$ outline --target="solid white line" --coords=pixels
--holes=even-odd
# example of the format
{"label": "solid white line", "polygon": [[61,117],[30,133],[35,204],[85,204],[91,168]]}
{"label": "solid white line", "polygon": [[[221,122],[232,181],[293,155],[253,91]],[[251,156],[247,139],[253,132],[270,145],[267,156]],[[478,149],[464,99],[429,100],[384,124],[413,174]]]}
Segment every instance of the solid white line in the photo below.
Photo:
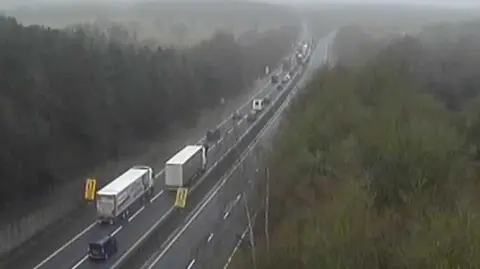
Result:
{"label": "solid white line", "polygon": [[[231,262],[235,254],[238,250],[240,245],[245,237],[248,230],[248,226],[244,231],[241,236],[241,238],[237,243],[232,252],[229,256],[227,261],[223,268],[223,269],[227,269]],[[279,108],[278,111],[275,112],[275,114],[269,122],[264,128],[258,137],[261,137],[277,119],[285,108],[287,103],[283,103]],[[256,140],[254,144],[255,145],[261,140]],[[255,221],[256,215],[256,213],[253,218]],[[240,195],[236,197],[238,200]],[[251,150],[249,150],[245,153],[247,153]],[[240,163],[244,160],[242,160],[238,163]],[[311,65],[307,66],[310,67],[310,66]],[[250,179],[249,182],[251,182]]]}
{"label": "solid white line", "polygon": [[[190,220],[178,233],[171,242],[169,239],[172,235],[171,234],[167,240],[162,246],[167,242],[170,241],[169,246],[163,250],[160,254],[148,268],[152,268],[158,261],[181,235],[206,205],[226,182],[233,173],[239,166],[248,155],[248,154],[253,148],[261,140],[255,140],[246,150],[243,155],[233,168],[224,178],[220,183],[220,185],[212,191],[209,192],[212,193],[207,200],[199,210],[194,209],[194,211],[186,218],[188,219],[195,211],[195,214]],[[174,207],[173,205],[161,218],[154,223],[147,232],[143,234],[141,238],[134,243],[131,248],[128,249],[124,255],[119,258],[116,263],[112,265],[111,269],[116,268],[132,249],[134,249],[170,214],[173,211]],[[266,131],[269,130],[275,120],[279,117],[286,106],[286,102],[280,106],[279,111],[276,111],[274,115],[267,124],[262,130],[256,137],[262,137]],[[205,178],[204,176],[192,187],[189,193],[196,189]],[[225,158],[226,154],[232,149],[231,149],[219,159],[206,173],[206,174],[214,168],[221,160]],[[243,135],[243,136],[251,130],[254,126],[250,126]],[[274,102],[276,102],[280,95],[275,98]],[[238,140],[233,146],[234,147],[238,144]],[[288,89],[293,78],[292,79],[286,89]],[[178,228],[172,233],[175,234]],[[200,206],[198,204],[197,208]],[[293,75],[297,76],[298,74]]]}
{"label": "solid white line", "polygon": [[[88,255],[85,255],[81,260],[74,265],[71,269],[75,269],[77,268],[84,262],[88,259]],[[123,229],[123,226],[119,226],[116,230],[112,232],[111,236],[113,237],[114,236],[118,233]]]}
{"label": "solid white line", "polygon": [[239,239],[232,252],[229,256],[227,261],[223,268],[223,269],[227,269],[231,262],[235,254],[238,250],[238,249],[243,241],[244,237],[245,237],[248,230],[248,225],[247,227],[242,234],[240,239]]}
{"label": "solid white line", "polygon": [[[234,172],[241,165],[245,158],[249,156],[250,151],[258,144],[260,140],[256,139],[253,143],[250,144],[239,160],[231,170],[224,176],[222,178],[218,185],[211,190],[200,204],[187,217],[188,221],[175,235],[171,240],[167,240],[168,243],[159,255],[154,259],[152,263],[147,269],[152,269],[158,262],[169,250],[173,245],[182,235],[185,231],[193,222],[215,196],[219,191],[225,184]],[[275,113],[268,123],[263,128],[259,134],[255,137],[260,137],[264,135],[265,132],[269,130],[272,125],[281,114],[281,113],[285,107],[285,103],[284,102]],[[250,130],[253,126],[249,128]]]}
{"label": "solid white line", "polygon": [[195,262],[195,259],[193,259],[189,264],[187,267],[187,269],[191,269],[193,266]]}
{"label": "solid white line", "polygon": [[97,224],[97,222],[93,222],[81,232],[75,236],[67,242],[38,264],[32,269],[37,269],[41,267],[51,259],[55,256],[57,255],[67,247],[75,241],[82,236],[91,229]]}
{"label": "solid white line", "polygon": [[[36,265],[33,269],[37,269],[41,267],[50,260],[83,235],[97,224],[96,220],[95,222],[92,223],[86,228],[81,232],[68,241],[63,245],[56,250],[46,258]],[[246,106],[251,103],[253,99],[266,89],[267,89],[270,84],[272,84],[268,80],[269,77],[267,75],[266,80],[267,78],[267,83],[260,87],[260,90],[251,98],[238,109],[236,110],[241,110]],[[222,121],[216,128],[218,128],[222,126],[231,119],[228,117]],[[164,173],[164,169],[163,169],[155,175],[156,179],[160,174]],[[162,191],[150,201],[153,201],[164,192]],[[279,70],[278,66],[275,70]],[[197,143],[201,141],[203,139],[200,139]],[[231,128],[228,132],[229,133],[231,132]],[[185,144],[188,142],[186,141],[183,143]]]}
{"label": "solid white line", "polygon": [[[174,239],[172,240],[167,248],[167,251],[178,239],[178,238],[186,229],[213,197],[226,182],[231,175],[239,166],[242,162],[248,155],[248,154],[259,141],[255,141],[254,143],[249,146],[241,159],[230,172],[227,177],[224,178],[222,182],[210,197],[204,205],[191,219],[180,231]],[[127,253],[136,248],[161,222],[173,211],[174,207],[172,206],[160,219],[155,222],[153,226],[145,233],[142,236],[139,240],[134,243],[132,247],[127,250]],[[265,126],[262,131],[259,135],[262,136],[271,126],[273,121],[269,121],[271,122]],[[225,153],[219,160],[217,160],[207,173],[215,167],[226,155]],[[125,253],[116,263],[112,265],[112,268],[116,268],[120,264],[121,259],[125,257]],[[194,190],[203,181],[205,177],[196,183],[192,188],[190,192]],[[159,257],[163,256],[166,251],[164,250],[154,261],[154,262],[149,269],[159,260]],[[279,115],[279,111],[283,111],[283,109],[279,110],[274,114],[278,114],[270,120],[276,120]],[[112,236],[119,232],[124,226],[120,226],[117,230],[112,233]],[[162,194],[163,190],[152,199],[153,201]],[[253,126],[252,126],[246,130],[248,133]],[[241,195],[240,193],[235,200],[238,200]],[[284,103],[281,107],[282,108],[286,107]],[[158,175],[164,172],[163,170],[156,175]],[[280,98],[278,95],[276,99]],[[233,145],[236,146],[238,142]],[[85,256],[83,260],[86,260]]]}
{"label": "solid white line", "polygon": [[[155,222],[153,226],[151,226],[149,230],[139,239],[118,259],[114,265],[112,265],[111,269],[116,268],[121,262],[121,260],[125,258],[131,250],[136,248],[159,224],[173,211],[175,207],[173,205],[160,219]],[[239,141],[237,141],[233,146],[204,173],[207,174],[218,165],[218,163],[224,159],[227,155],[231,149],[237,145]],[[194,191],[205,179],[207,177],[203,177],[195,183],[189,191],[189,193]],[[161,246],[162,249],[166,243],[170,241],[172,237],[176,234],[180,227],[173,232]],[[250,126],[244,134],[249,132],[254,126]],[[187,219],[191,217],[191,215],[196,211],[191,212]],[[239,166],[238,162],[235,167]],[[142,266],[143,269],[146,265]],[[246,156],[242,157],[245,158]]]}
{"label": "solid white line", "polygon": [[[223,268],[223,269],[227,269],[231,262],[235,254],[238,250],[245,237],[248,230],[248,225],[242,234],[240,239],[239,239],[232,252],[229,256],[226,263]],[[253,222],[254,222],[256,218],[256,213],[253,217]]]}
{"label": "solid white line", "polygon": [[88,259],[88,255],[85,256],[72,267],[71,269],[75,269],[77,268],[84,262]]}
{"label": "solid white line", "polygon": [[165,172],[163,168],[161,171],[156,174],[155,175],[154,177],[155,179]]}
{"label": "solid white line", "polygon": [[211,233],[207,239],[208,244],[213,238],[214,236],[214,233]]}
{"label": "solid white line", "polygon": [[114,236],[123,229],[123,226],[119,226],[114,232],[112,232],[111,236]]}
{"label": "solid white line", "polygon": [[227,219],[230,214],[230,211],[228,211],[224,214],[223,218],[225,221],[226,217]]}
{"label": "solid white line", "polygon": [[121,264],[123,259],[128,256],[129,252],[133,249],[136,249],[141,242],[146,238],[156,229],[158,225],[164,221],[166,217],[168,217],[170,213],[174,210],[174,209],[173,205],[169,210],[150,227],[127,251],[114,263],[110,269],[116,268]]}
{"label": "solid white line", "polygon": [[128,222],[130,222],[139,214],[145,209],[145,206],[142,206],[140,209],[135,212],[132,216],[128,218]]}
{"label": "solid white line", "polygon": [[[200,212],[204,209],[209,202],[218,192],[237,168],[239,167],[242,162],[248,155],[248,154],[258,142],[260,140],[257,140],[247,148],[239,162],[235,166],[222,181],[222,182],[209,197],[199,210],[197,210],[187,223],[177,234],[172,240],[167,239],[167,242],[170,241],[166,248],[162,251],[148,268],[151,269],[165,254],[184,232],[196,218]],[[135,248],[173,211],[174,207],[172,206],[152,227],[137,240],[127,252]],[[272,125],[271,123],[278,118],[279,114],[273,117],[257,137],[262,136],[265,132]],[[88,255],[86,255],[71,269],[75,269],[88,259]],[[114,263],[111,268],[116,268],[120,264],[120,260],[125,257],[125,253],[121,258]],[[218,159],[209,170],[212,170],[226,155],[225,153],[219,160]],[[111,235],[113,236],[122,230],[124,226],[119,226]],[[153,201],[163,194],[164,190],[162,190],[149,201]],[[143,207],[135,213],[129,220],[129,221],[145,209]],[[208,243],[213,239],[213,232],[207,240]],[[192,187],[191,191],[193,191],[201,182],[201,181]],[[195,262],[193,259],[188,268],[191,268]],[[240,200],[241,194],[236,197],[236,201]],[[161,170],[156,176],[156,177],[165,171]],[[91,229],[90,225],[83,233]],[[91,226],[93,227],[96,223],[95,221]],[[253,126],[247,130],[248,133]],[[43,265],[43,264],[36,267],[37,268]],[[276,113],[282,110],[279,109]],[[236,146],[237,142],[233,145]],[[71,240],[76,240],[77,238]]]}
{"label": "solid white line", "polygon": [[148,268],[148,269],[152,269],[156,264],[169,250],[178,239],[192,223],[208,204],[215,196],[220,188],[224,185],[226,181],[224,180],[223,180],[220,185],[210,191],[210,195],[207,196],[196,208],[190,215],[186,224],[175,234],[171,240],[169,240],[165,247],[159,255],[154,259],[152,263]]}
{"label": "solid white line", "polygon": [[151,204],[153,201],[154,201],[160,196],[164,193],[164,190],[160,190],[154,197],[150,199]]}

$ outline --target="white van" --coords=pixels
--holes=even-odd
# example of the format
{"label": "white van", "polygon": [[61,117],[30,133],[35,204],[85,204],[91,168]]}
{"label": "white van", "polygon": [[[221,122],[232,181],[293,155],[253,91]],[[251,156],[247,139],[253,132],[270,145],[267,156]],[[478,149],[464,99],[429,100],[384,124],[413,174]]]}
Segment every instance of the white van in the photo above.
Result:
{"label": "white van", "polygon": [[255,111],[262,111],[263,109],[263,99],[255,99],[253,100],[252,109]]}

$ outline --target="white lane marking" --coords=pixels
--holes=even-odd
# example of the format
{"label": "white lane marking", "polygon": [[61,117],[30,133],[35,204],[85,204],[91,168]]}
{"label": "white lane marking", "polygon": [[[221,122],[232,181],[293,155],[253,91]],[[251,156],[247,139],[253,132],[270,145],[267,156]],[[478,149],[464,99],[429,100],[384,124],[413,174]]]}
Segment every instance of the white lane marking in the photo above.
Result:
{"label": "white lane marking", "polygon": [[224,220],[228,218],[229,217],[231,212],[235,206],[236,206],[238,202],[241,197],[241,194],[238,194],[236,198],[232,201],[227,204],[226,207],[227,209],[223,216],[223,218]]}
{"label": "white lane marking", "polygon": [[81,264],[85,262],[88,258],[88,255],[85,256],[72,267],[71,269],[75,269],[81,266]]}
{"label": "white lane marking", "polygon": [[[223,268],[223,269],[227,269],[231,262],[234,256],[238,250],[245,237],[248,230],[248,225],[242,234],[240,239],[239,239],[232,252],[229,256],[226,263]],[[256,215],[256,213],[253,217],[253,222],[255,221]]]}
{"label": "white lane marking", "polygon": [[[88,226],[88,227],[65,243],[65,244],[60,247],[34,267],[33,269],[38,269],[41,267],[50,260],[79,238],[81,237],[87,232],[94,227],[97,223],[96,221],[92,223]],[[237,110],[241,110],[246,106],[251,103],[253,99],[266,89],[269,88],[267,87],[271,84],[269,80],[267,83],[260,87],[260,90]],[[231,119],[228,117],[219,124],[216,128],[218,128],[222,126]],[[155,175],[156,179],[160,174],[164,173],[164,169],[163,169]],[[164,192],[162,191],[150,201],[153,201]],[[279,67],[277,67],[274,71],[278,71]],[[232,129],[229,129],[228,133],[230,133]],[[185,144],[188,142],[186,141],[183,143]],[[268,79],[268,75],[266,78]]]}
{"label": "white lane marking", "polygon": [[[173,211],[175,207],[173,206],[168,210],[167,210],[161,218],[155,222],[153,226],[136,241],[112,266],[110,269],[116,268],[121,264],[122,260],[126,258],[132,250],[136,248],[149,234],[153,232],[160,223]],[[222,161],[232,149],[238,145],[239,141],[237,141],[228,151],[209,168],[204,174],[207,174],[218,165],[218,163]],[[193,192],[205,179],[206,177],[204,176],[193,185],[189,192]],[[170,241],[172,237],[176,234],[180,227],[178,227],[167,239],[161,246],[162,249],[166,243]],[[243,135],[249,132],[253,127],[251,125]],[[191,217],[191,215],[196,212],[193,210],[187,218],[187,219]],[[239,165],[239,163],[236,163],[235,170]],[[247,148],[247,151],[251,150],[251,148]],[[246,156],[246,152],[245,154],[244,159]],[[144,265],[142,268],[146,267]],[[230,174],[234,172],[232,171]]]}
{"label": "white lane marking", "polygon": [[[191,218],[191,215],[196,212],[197,217],[201,209],[197,211],[200,204],[186,217],[191,219],[181,230],[179,226],[167,239],[162,245],[161,248],[169,241],[169,247],[163,250],[160,254],[150,266],[149,269],[153,267],[172,245],[191,223],[195,218],[195,216]],[[162,221],[173,211],[174,207],[172,206],[149,230],[126,251],[123,256],[121,256],[111,268],[111,269],[115,268],[128,256],[130,252],[138,246]],[[221,182],[217,183],[218,187],[214,188],[210,193],[212,193],[209,197],[210,200],[226,182],[233,173],[240,165],[249,154],[253,148],[257,145],[260,140],[256,138],[253,143],[248,147],[239,160]],[[273,124],[279,117],[287,105],[287,103],[283,103],[275,113],[268,123],[263,128],[260,133],[256,136],[257,138],[262,136],[270,129]],[[233,147],[237,146],[238,140],[231,149],[218,160],[214,164],[206,173],[213,169],[228,153]],[[206,177],[203,177],[193,186],[190,192],[194,191]],[[254,126],[250,126],[243,135],[243,136],[251,130]],[[280,95],[278,95],[273,102],[275,102],[279,99]],[[169,239],[176,234],[173,240]],[[285,88],[288,89],[291,83]],[[146,267],[146,264],[141,267]],[[205,207],[204,203],[203,207]]]}
{"label": "white lane marking", "polygon": [[112,232],[111,236],[114,236],[123,229],[123,226],[119,226],[114,232]]}
{"label": "white lane marking", "polygon": [[208,194],[199,205],[198,204],[195,210],[189,214],[187,223],[176,233],[171,234],[174,235],[172,239],[166,241],[168,242],[164,248],[160,253],[153,261],[147,269],[152,269],[158,262],[170,249],[173,245],[198,216],[215,196],[220,189],[225,184],[226,180],[225,179],[221,181],[221,184],[217,186],[209,192],[209,196]]}
{"label": "white lane marking", "polygon": [[224,214],[223,218],[225,221],[226,217],[227,219],[230,214],[230,211],[228,211]]}
{"label": "white lane marking", "polygon": [[[240,165],[249,154],[248,154],[260,140],[257,140],[249,146],[235,166],[224,178],[219,186],[214,191],[207,200],[198,210],[194,211],[195,213],[181,230],[176,235],[171,241],[170,238],[173,234],[166,240],[170,242],[164,250],[154,261],[148,269],[151,269],[165,254],[196,218],[200,212],[204,209],[209,202],[214,197],[227,181],[233,173]],[[121,263],[121,259],[124,259],[131,250],[136,248],[157,226],[173,211],[174,207],[172,206],[160,219],[156,221],[152,227],[137,240],[125,254],[112,265],[112,268],[116,268]],[[257,136],[260,137],[268,130],[272,124],[278,117],[283,109],[279,109],[274,116]],[[86,255],[71,269],[75,269],[88,259],[88,255]],[[124,226],[119,226],[110,236],[114,236],[122,230]],[[218,159],[209,170],[212,170],[226,155],[225,153],[219,160]],[[162,190],[150,200],[153,201],[163,194],[164,190]],[[130,221],[144,209],[143,205],[142,208],[135,213],[129,220]],[[201,180],[191,188],[192,191],[204,180]],[[238,194],[235,200],[235,205],[241,197],[241,194]],[[206,242],[210,242],[214,235],[212,232]],[[192,260],[188,268],[191,268],[194,264],[196,260]],[[163,170],[156,175],[157,176],[165,171]],[[284,108],[286,104],[284,104],[279,108]],[[253,126],[251,126],[246,133],[250,131]],[[163,246],[167,242],[164,242]],[[242,235],[243,240],[244,235]],[[236,146],[237,142],[234,146]]]}
{"label": "white lane marking", "polygon": [[154,201],[160,196],[164,193],[164,190],[160,190],[154,197],[150,199],[151,204],[153,201]]}
{"label": "white lane marking", "polygon": [[191,269],[195,263],[195,259],[193,259],[189,264],[187,267],[187,269]]}
{"label": "white lane marking", "polygon": [[[264,91],[266,90],[271,83],[269,81],[260,87],[259,86],[259,91],[252,96],[248,101],[241,106],[236,110],[240,111],[253,101],[253,99],[254,99]],[[220,128],[221,127],[228,122],[231,118],[231,116],[225,118],[220,124],[216,126],[216,128]],[[155,176],[156,179],[161,174],[165,172],[163,168],[162,170],[158,172]],[[244,121],[246,117],[243,117],[242,119],[238,121],[237,125],[238,125],[243,121]],[[228,135],[232,132],[232,128],[231,127],[227,132]],[[220,142],[226,137],[221,137],[219,141],[217,142]],[[205,138],[203,138],[196,142],[201,144],[201,141]],[[183,144],[184,144],[188,143],[187,142],[186,140]],[[275,69],[278,70],[279,68]]]}
{"label": "white lane marking", "polygon": [[214,233],[211,233],[207,239],[208,244],[213,238],[214,236]]}
{"label": "white lane marking", "polygon": [[33,269],[37,269],[41,267],[50,260],[57,255],[67,247],[75,241],[86,233],[91,229],[97,224],[97,222],[93,222],[81,232],[72,238],[68,241],[62,246],[56,250],[46,258],[34,267]]}
{"label": "white lane marking", "polygon": [[[75,269],[77,268],[88,259],[88,254],[86,255],[78,262],[70,269]],[[114,230],[111,234],[112,237],[116,235],[118,233],[123,229],[123,226],[119,226],[116,230]]]}
{"label": "white lane marking", "polygon": [[130,222],[139,214],[145,209],[145,206],[142,206],[140,209],[135,212],[132,216],[128,218],[128,222]]}
{"label": "white lane marking", "polygon": [[[158,262],[169,250],[173,245],[182,235],[185,231],[193,222],[226,183],[231,176],[242,163],[247,156],[248,158],[250,151],[262,140],[258,139],[254,139],[253,141],[245,151],[242,155],[239,160],[234,166],[227,174],[223,176],[221,181],[213,188],[196,208],[187,217],[188,221],[179,231],[175,230],[172,234],[175,234],[171,240],[167,239],[168,245],[167,243],[165,247],[160,253],[153,261],[147,269],[152,269]],[[283,103],[268,122],[263,128],[259,134],[257,134],[256,138],[263,136],[271,127],[284,110],[286,103]],[[253,126],[248,129],[250,130]]]}
{"label": "white lane marking", "polygon": [[[76,235],[59,248],[46,258],[34,267],[33,269],[37,269],[41,267],[50,260],[57,255],[66,248],[79,238],[81,237],[87,232],[94,227],[97,223],[96,221],[92,223],[86,228],[83,231]],[[267,88],[270,83],[268,82],[262,86],[260,91],[255,94],[250,100],[240,107],[240,109],[242,109],[248,104],[257,96],[263,91]],[[224,125],[230,118],[229,116],[216,127],[218,128]],[[158,198],[163,192],[163,190],[150,200],[152,202]],[[155,178],[159,177],[163,172],[164,174],[164,168],[155,175]],[[230,133],[230,129],[228,133]]]}
{"label": "white lane marking", "polygon": [[173,205],[169,210],[150,227],[133,245],[115,262],[110,269],[113,269],[118,267],[129,254],[132,250],[137,248],[139,244],[152,233],[158,226],[161,223],[165,220],[174,209]]}
{"label": "white lane marking", "polygon": [[154,177],[155,179],[160,176],[160,175],[164,173],[164,169],[161,170],[161,171],[154,175]]}

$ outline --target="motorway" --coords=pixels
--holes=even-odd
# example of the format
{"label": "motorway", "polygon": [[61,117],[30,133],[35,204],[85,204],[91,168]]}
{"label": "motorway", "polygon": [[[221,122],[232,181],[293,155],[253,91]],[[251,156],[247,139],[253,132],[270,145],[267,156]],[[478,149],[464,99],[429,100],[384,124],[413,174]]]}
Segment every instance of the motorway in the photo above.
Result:
{"label": "motorway", "polygon": [[129,268],[156,269],[164,268],[175,269],[185,268],[189,269],[198,268],[224,268],[231,258],[233,250],[237,249],[240,241],[247,233],[248,216],[254,218],[251,206],[261,196],[260,184],[264,184],[265,175],[261,169],[262,165],[259,151],[254,149],[257,144],[264,146],[272,141],[271,137],[275,132],[281,113],[289,104],[292,99],[311,77],[316,69],[328,62],[329,47],[335,35],[335,31],[318,42],[316,49],[313,53],[309,66],[286,101],[277,112],[269,123],[243,154],[240,161],[222,178],[193,210],[189,211],[188,215],[181,225],[172,225],[174,232],[164,230],[151,237],[121,268]]}
{"label": "motorway", "polygon": [[[152,231],[160,225],[169,224],[167,216],[175,210],[172,206],[174,199],[173,195],[163,190],[164,175],[163,170],[156,174],[156,191],[149,204],[145,207],[140,205],[132,211],[129,219],[110,226],[100,226],[95,223],[95,212],[93,203],[89,213],[84,217],[76,222],[74,226],[58,232],[56,238],[52,238],[50,242],[41,242],[20,260],[14,264],[14,268],[32,268],[36,269],[45,268],[116,268],[145,237],[146,231]],[[235,123],[228,119],[224,120],[218,127],[223,137],[209,149],[209,158],[210,162],[208,168],[212,169],[225,154],[235,143],[237,138],[252,126],[243,118]],[[119,244],[119,252],[106,263],[92,263],[86,257],[88,242],[92,239],[104,234],[111,234],[115,235]],[[201,199],[213,185],[214,181],[210,180],[212,184],[208,184],[204,177],[196,182],[190,189],[196,191],[189,196],[189,204]],[[260,97],[269,96],[272,101],[277,97],[280,91],[276,90],[272,85],[268,84],[253,97]],[[251,99],[238,110],[244,117],[250,109]],[[306,35],[305,30],[302,37]]]}

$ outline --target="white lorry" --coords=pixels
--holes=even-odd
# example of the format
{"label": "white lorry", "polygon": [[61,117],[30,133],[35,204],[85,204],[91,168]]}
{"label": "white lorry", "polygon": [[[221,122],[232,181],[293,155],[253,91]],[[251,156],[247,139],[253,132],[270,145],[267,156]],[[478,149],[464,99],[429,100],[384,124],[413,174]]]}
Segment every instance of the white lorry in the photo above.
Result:
{"label": "white lorry", "polygon": [[257,111],[255,112],[259,112],[263,110],[264,108],[264,100],[262,99],[254,99],[252,103],[252,110]]}
{"label": "white lorry", "polygon": [[108,223],[112,224],[119,218],[128,218],[130,206],[143,198],[147,200],[154,192],[153,169],[147,166],[134,166],[98,191],[97,192],[96,204],[97,212],[97,219],[99,223]]}
{"label": "white lorry", "polygon": [[204,172],[206,168],[207,162],[207,148],[202,145],[187,145],[180,151],[167,161],[165,167],[165,184],[168,189],[174,190],[178,188],[186,186],[191,180]]}

